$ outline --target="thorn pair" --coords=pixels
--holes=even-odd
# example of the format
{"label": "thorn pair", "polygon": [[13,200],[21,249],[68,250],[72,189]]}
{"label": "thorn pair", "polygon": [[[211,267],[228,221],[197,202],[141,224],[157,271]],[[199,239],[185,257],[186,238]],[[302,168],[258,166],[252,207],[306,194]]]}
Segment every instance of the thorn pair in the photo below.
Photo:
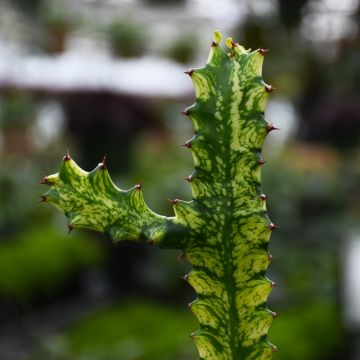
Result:
{"label": "thorn pair", "polygon": [[70,152],[69,154],[69,149],[68,149],[64,157],[63,156],[63,161],[70,161],[71,159]]}
{"label": "thorn pair", "polygon": [[279,226],[273,223],[270,223],[269,225],[269,229],[272,231],[280,228],[279,227]]}
{"label": "thorn pair", "polygon": [[259,50],[258,48],[258,52],[262,55],[266,55],[265,54],[270,51],[270,49],[268,49],[260,48]]}
{"label": "thorn pair", "polygon": [[229,43],[231,46],[233,48],[238,45],[238,43],[234,43],[232,39],[233,38],[228,38],[230,39],[229,42]]}
{"label": "thorn pair", "polygon": [[268,123],[268,126],[267,124],[266,129],[268,133],[275,130],[282,130],[279,128],[275,127],[272,123]]}
{"label": "thorn pair", "polygon": [[44,184],[48,185],[49,183],[47,176],[45,176],[41,179],[40,184]]}
{"label": "thorn pair", "polygon": [[192,143],[190,140],[188,141],[184,144],[179,145],[181,146],[185,146],[183,147],[191,148],[192,147]]}
{"label": "thorn pair", "polygon": [[262,201],[266,201],[268,198],[268,196],[264,194],[262,194],[259,196]]}
{"label": "thorn pair", "polygon": [[275,90],[277,89],[271,85],[266,84],[265,83],[264,88],[267,93],[271,93],[274,89]]}
{"label": "thorn pair", "polygon": [[177,205],[175,204],[179,203],[180,200],[175,198],[176,199],[168,199],[170,198],[166,199],[173,205]]}
{"label": "thorn pair", "polygon": [[188,176],[183,179],[187,181],[189,182],[192,182],[193,180],[193,176],[191,175]]}
{"label": "thorn pair", "polygon": [[190,70],[183,72],[186,74],[190,76],[191,78],[194,72],[194,69],[188,69]]}
{"label": "thorn pair", "polygon": [[105,155],[102,160],[98,165],[98,168],[103,170],[107,169],[106,161],[107,159],[106,155]]}

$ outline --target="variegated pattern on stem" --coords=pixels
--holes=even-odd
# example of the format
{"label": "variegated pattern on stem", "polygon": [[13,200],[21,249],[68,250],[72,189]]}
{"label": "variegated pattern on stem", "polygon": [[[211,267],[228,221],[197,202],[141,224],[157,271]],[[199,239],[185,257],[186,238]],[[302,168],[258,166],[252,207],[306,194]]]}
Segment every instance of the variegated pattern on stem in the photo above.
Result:
{"label": "variegated pattern on stem", "polygon": [[41,198],[62,210],[69,219],[69,229],[79,227],[92,229],[107,233],[115,240],[128,239],[158,245],[163,248],[181,249],[184,257],[192,264],[193,270],[184,278],[196,291],[198,298],[189,305],[199,322],[201,327],[191,335],[197,345],[201,360],[269,360],[276,349],[267,339],[268,328],[276,314],[265,307],[267,298],[275,284],[264,275],[272,258],[268,251],[270,234],[277,227],[269,219],[266,209],[266,197],[261,190],[262,147],[267,134],[276,128],[265,119],[264,112],[270,93],[274,88],[262,80],[262,66],[266,49],[250,51],[228,38],[226,44],[230,50],[226,52],[220,46],[221,34],[216,30],[206,66],[187,71],[195,87],[196,101],[183,112],[192,122],[195,132],[194,136],[184,144],[191,151],[195,167],[194,172],[187,178],[192,190],[192,201],[172,200],[175,216],[171,217],[160,216],[149,209],[144,201],[140,184],[126,191],[118,188],[111,180],[104,160],[92,172],[84,172],[67,154],[64,158],[59,173],[44,178],[42,182],[49,185],[51,189]]}

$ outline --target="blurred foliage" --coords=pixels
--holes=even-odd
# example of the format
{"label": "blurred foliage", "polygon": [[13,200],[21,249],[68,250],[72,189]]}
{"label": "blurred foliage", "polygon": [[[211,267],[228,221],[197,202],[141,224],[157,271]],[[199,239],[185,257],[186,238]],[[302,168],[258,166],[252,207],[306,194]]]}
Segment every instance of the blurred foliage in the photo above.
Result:
{"label": "blurred foliage", "polygon": [[[0,207],[0,233],[12,233],[21,230],[28,217],[32,213],[34,213],[34,206],[37,199],[32,190],[35,192],[35,185],[40,177],[35,175],[29,161],[20,162],[21,165],[19,167],[15,158],[14,161],[8,162],[2,161],[0,168],[0,194],[1,198]],[[34,181],[33,185],[30,181]]]}
{"label": "blurred foliage", "polygon": [[63,6],[56,6],[53,4],[49,4],[45,3],[39,11],[39,17],[41,22],[48,30],[52,30],[58,32],[63,32],[68,30],[71,26],[72,22],[70,17]]}
{"label": "blurred foliage", "polygon": [[65,49],[68,32],[69,32],[72,26],[74,21],[65,10],[64,6],[56,6],[52,4],[45,2],[43,6],[40,8],[38,17],[39,19],[39,26],[41,31],[43,46],[50,54],[62,53]]}
{"label": "blurred foliage", "polygon": [[279,12],[280,22],[285,26],[290,28],[294,28],[298,26],[301,20],[302,16],[302,12],[305,6],[309,0],[293,0],[290,2],[286,0],[278,0],[279,4]]}
{"label": "blurred foliage", "polygon": [[299,360],[310,359],[325,360],[330,358],[334,352],[341,350],[344,339],[344,333],[341,329],[341,321],[339,317],[338,308],[330,302],[316,300],[304,304],[300,307],[285,311],[281,313],[279,318],[274,321],[270,329],[269,337],[279,350],[274,356],[274,360]]}
{"label": "blurred foliage", "polygon": [[[50,169],[53,165],[59,163],[58,154],[64,152],[64,146],[56,141],[52,142],[50,147],[46,147],[41,154],[37,153],[30,140],[28,144],[14,142],[13,147],[17,144],[17,151],[10,153],[8,149],[8,144],[9,138],[5,138],[4,145],[4,154],[0,158],[0,231],[0,235],[8,236],[19,233],[38,223],[40,228],[44,222],[51,222],[52,214],[49,209],[38,204],[39,199],[39,194],[43,193],[44,186],[39,184],[41,179],[45,174],[43,172],[44,167]],[[23,130],[28,131],[31,124]],[[27,139],[32,139],[26,132]],[[19,140],[19,134],[17,134],[15,139]]]}
{"label": "blurred foliage", "polygon": [[[183,309],[178,309],[142,301],[132,300],[95,313],[80,321],[62,336],[55,341],[55,346],[48,347],[41,355],[51,359],[92,360],[111,360],[115,359],[122,360],[154,359],[159,360],[184,360],[197,359],[197,351],[189,337],[183,335],[190,334],[197,326],[193,316],[190,312]],[[45,358],[35,356],[32,360]],[[61,346],[57,347],[58,342]]]}
{"label": "blurred foliage", "polygon": [[197,49],[199,45],[198,40],[193,33],[186,33],[172,40],[165,52],[166,56],[171,59],[179,63],[183,64],[187,64],[191,62],[194,58],[197,52]]}
{"label": "blurred foliage", "polygon": [[137,24],[129,19],[124,19],[113,23],[108,27],[107,32],[110,41],[112,46],[113,51],[116,56],[123,57],[134,57],[142,55],[146,49],[146,41],[147,37],[143,27],[139,24]]}
{"label": "blurred foliage", "polygon": [[[42,349],[30,360],[39,360],[44,358],[56,360],[110,360],[114,359],[123,360],[135,360],[139,359],[158,360],[189,360],[198,358],[196,347],[191,340],[183,334],[189,334],[199,327],[191,312],[142,301],[132,300],[87,316],[61,335],[57,336],[47,343],[42,344]],[[274,321],[270,333],[270,339],[280,349],[273,358],[278,360],[329,359],[333,352],[341,349],[344,334],[341,329],[337,308],[330,302],[317,300],[310,302],[305,306],[284,311],[279,318]]]}
{"label": "blurred foliage", "polygon": [[100,91],[96,92],[90,91],[80,91],[66,99],[65,107],[68,132],[74,143],[71,148],[76,158],[84,169],[93,169],[97,162],[106,154],[111,175],[130,173],[136,161],[133,157],[131,151],[135,144],[138,135],[148,129],[159,133],[163,133],[163,108],[156,110],[149,99],[141,99],[137,97],[126,96]]}
{"label": "blurred foliage", "polygon": [[273,255],[281,259],[272,265],[269,269],[282,285],[283,292],[277,300],[285,303],[300,304],[310,299],[322,296],[336,299],[338,295],[338,284],[340,280],[340,261],[338,252],[347,236],[347,229],[352,220],[348,213],[342,210],[347,207],[347,199],[352,190],[351,177],[345,178],[339,170],[342,164],[339,155],[328,147],[314,147],[294,144],[288,147],[277,160],[272,162],[271,167],[264,168],[263,181],[263,191],[269,195],[268,208],[274,222],[280,222],[281,230],[273,236],[271,247]]}
{"label": "blurred foliage", "polygon": [[29,126],[35,115],[36,106],[33,97],[27,92],[17,90],[13,89],[8,91],[1,97],[0,116],[0,128],[4,129],[14,127],[20,127]]}
{"label": "blurred foliage", "polygon": [[148,132],[139,137],[134,144],[132,154],[134,161],[130,177],[129,185],[136,183],[143,183],[144,187],[143,189],[145,198],[150,207],[156,211],[169,215],[173,215],[172,204],[166,199],[181,198],[187,200],[191,200],[191,190],[184,178],[193,172],[193,163],[191,155],[178,145],[184,143],[190,135],[190,125],[187,120],[179,116],[178,120],[172,119],[172,122],[176,122],[176,128],[168,132],[158,133]]}
{"label": "blurred foliage", "polygon": [[43,3],[46,0],[4,0],[7,1],[14,6],[20,11],[21,11],[30,16],[33,16],[34,10],[38,9]]}
{"label": "blurred foliage", "polygon": [[101,247],[95,242],[80,233],[74,234],[69,238],[65,233],[59,233],[52,227],[45,224],[36,228],[31,228],[17,235],[2,240],[0,244],[0,296],[6,299],[12,300],[19,304],[27,304],[37,299],[47,298],[57,292],[68,282],[70,278],[82,269],[97,265],[104,261],[104,254]]}

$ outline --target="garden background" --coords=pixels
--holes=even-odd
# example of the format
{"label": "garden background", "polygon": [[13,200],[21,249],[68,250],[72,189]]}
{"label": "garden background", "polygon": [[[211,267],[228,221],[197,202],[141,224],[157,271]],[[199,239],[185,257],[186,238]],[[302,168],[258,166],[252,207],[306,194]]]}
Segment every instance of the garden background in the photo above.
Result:
{"label": "garden background", "polygon": [[270,330],[269,338],[279,348],[274,360],[360,360],[360,354],[360,39],[360,5],[358,0],[212,0],[0,0],[0,360],[196,360],[198,352],[188,335],[198,327],[197,322],[186,306],[196,295],[181,277],[191,269],[177,260],[178,252],[161,250],[127,242],[114,245],[107,236],[76,229],[68,236],[65,217],[53,208],[37,202],[46,189],[39,184],[42,177],[57,171],[62,157],[68,150],[82,168],[91,171],[106,154],[109,171],[118,185],[125,189],[142,182],[145,199],[152,209],[171,216],[173,210],[167,198],[191,199],[190,189],[184,178],[193,171],[191,155],[179,145],[192,136],[191,123],[179,113],[195,99],[192,84],[183,71],[205,65],[214,29],[220,29],[224,36],[231,36],[247,48],[270,48],[264,63],[264,80],[277,88],[271,97],[266,113],[267,118],[283,131],[271,132],[264,149],[263,190],[269,196],[268,207],[271,219],[281,227],[271,238],[271,252],[276,259],[269,269],[269,277],[279,284],[269,298],[269,307],[280,314]]}

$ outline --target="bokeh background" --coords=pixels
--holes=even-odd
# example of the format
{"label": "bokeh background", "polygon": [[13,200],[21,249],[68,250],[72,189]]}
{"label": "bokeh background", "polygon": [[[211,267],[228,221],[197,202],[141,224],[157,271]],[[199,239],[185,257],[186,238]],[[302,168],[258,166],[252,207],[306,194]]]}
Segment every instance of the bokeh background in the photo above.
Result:
{"label": "bokeh background", "polygon": [[46,205],[38,203],[38,196],[46,191],[38,182],[43,176],[56,172],[62,157],[68,149],[80,166],[89,171],[107,154],[109,171],[119,186],[127,188],[143,182],[145,199],[154,210],[171,216],[172,210],[167,198],[191,199],[189,185],[182,179],[193,171],[190,153],[178,146],[192,136],[190,122],[179,113],[195,99],[191,82],[182,71],[205,64],[213,31],[216,27],[248,48],[270,48],[264,67],[264,80],[279,89],[271,96],[266,115],[281,131],[271,133],[264,148],[263,189],[269,196],[268,206],[271,219],[282,228],[272,236],[271,251],[276,258],[269,270],[269,277],[279,283],[269,300],[269,306],[280,314],[271,328],[269,339],[279,347],[274,360],[360,360],[360,73],[359,0],[77,0],[0,0],[0,360],[196,360],[197,350],[188,335],[197,328],[197,322],[186,306],[196,295],[181,278],[191,267],[177,261],[178,252],[161,250],[127,242],[115,245],[104,235],[77,230],[67,235],[65,216]]}

